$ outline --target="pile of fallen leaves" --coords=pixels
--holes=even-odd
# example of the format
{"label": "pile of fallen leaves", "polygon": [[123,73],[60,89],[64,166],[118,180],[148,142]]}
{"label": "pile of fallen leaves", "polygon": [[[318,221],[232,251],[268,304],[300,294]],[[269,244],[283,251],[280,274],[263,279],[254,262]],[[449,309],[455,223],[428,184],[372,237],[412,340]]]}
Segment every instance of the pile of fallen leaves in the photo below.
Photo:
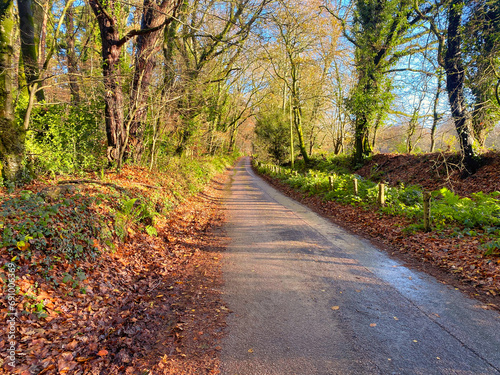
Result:
{"label": "pile of fallen leaves", "polygon": [[[177,184],[164,176],[153,176],[138,168],[127,167],[119,173],[109,172],[105,179],[93,175],[85,179],[66,181],[38,181],[10,195],[3,193],[2,202],[19,196],[42,197],[38,204],[57,208],[46,225],[32,230],[46,231],[45,247],[38,242],[38,237],[16,242],[15,249],[4,247],[0,255],[2,266],[12,261],[16,264],[16,366],[12,368],[7,357],[9,345],[7,320],[9,316],[5,299],[1,303],[0,373],[39,374],[209,374],[217,371],[218,338],[222,335],[226,311],[220,297],[220,280],[219,253],[224,244],[221,230],[223,216],[220,205],[225,177],[221,175],[200,194],[187,199],[171,188]],[[140,223],[141,216],[123,226],[124,236],[118,237],[115,226],[124,200],[131,202],[131,210],[140,207],[153,195],[157,212],[150,223]],[[91,239],[92,251],[82,251],[66,256],[61,244],[74,243],[74,248],[79,250],[80,241],[70,241],[67,226],[75,222],[70,215],[77,215],[82,225],[81,237]],[[10,227],[24,219],[35,220],[14,210],[3,224]],[[6,290],[8,268],[4,266],[0,271],[2,291]],[[178,207],[167,212],[162,203]],[[73,186],[55,193],[59,186]]]}
{"label": "pile of fallen leaves", "polygon": [[[407,218],[384,214],[375,209],[363,208],[331,201],[326,201],[318,196],[310,196],[293,189],[275,179],[262,176],[278,189],[340,225],[355,233],[369,238],[390,254],[401,259],[411,266],[432,274],[443,282],[453,285],[484,301],[493,308],[500,309],[500,257],[496,255],[485,256],[479,237],[473,235],[457,237],[452,229],[436,232],[408,231],[404,229],[415,223]],[[375,155],[368,164],[356,172],[364,177],[386,181],[392,184],[419,185],[430,190],[435,190],[445,186],[463,196],[468,196],[479,191],[489,192],[500,191],[500,154],[491,152],[484,156],[483,165],[475,175],[464,178],[463,170],[459,166],[459,160],[457,154],[429,154],[419,155],[383,154]]]}

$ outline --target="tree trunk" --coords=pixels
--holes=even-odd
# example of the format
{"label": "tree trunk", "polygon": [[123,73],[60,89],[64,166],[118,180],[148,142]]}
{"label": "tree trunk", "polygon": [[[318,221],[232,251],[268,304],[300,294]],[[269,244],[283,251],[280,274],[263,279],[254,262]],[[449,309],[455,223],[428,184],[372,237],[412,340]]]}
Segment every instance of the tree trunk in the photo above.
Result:
{"label": "tree trunk", "polygon": [[20,27],[21,49],[27,83],[30,87],[31,90],[36,90],[36,98],[40,102],[45,100],[45,99],[43,90],[37,90],[39,82],[38,49],[38,41],[39,37],[35,32],[35,25],[34,8],[40,6],[31,0],[18,0],[18,7]]}
{"label": "tree trunk", "polygon": [[436,92],[434,99],[433,108],[433,121],[431,129],[431,138],[430,153],[434,152],[435,146],[435,138],[438,122],[440,120],[441,116],[438,111],[439,101],[439,97],[441,92],[442,86],[443,77],[442,70],[443,69],[439,68],[438,73],[438,84]]}
{"label": "tree trunk", "polygon": [[464,0],[453,0],[449,6],[448,15],[447,49],[444,58],[444,62],[446,73],[446,87],[451,108],[452,115],[459,138],[461,150],[464,160],[464,166],[469,174],[475,173],[478,168],[478,162],[473,147],[474,140],[472,134],[470,116],[466,108],[464,93],[465,74],[462,57],[462,48],[461,27],[462,11],[464,4]]}
{"label": "tree trunk", "polygon": [[80,102],[80,97],[79,86],[77,78],[78,70],[78,66],[76,54],[75,50],[74,31],[74,20],[73,5],[67,11],[65,20],[66,22],[66,50],[68,70],[69,85],[70,89],[71,97],[71,101],[75,104]]}
{"label": "tree trunk", "polygon": [[2,31],[0,34],[0,160],[1,164],[0,167],[2,176],[6,181],[15,182],[20,179],[22,171],[22,163],[24,155],[24,146],[25,132],[23,126],[18,126],[15,120],[13,103],[12,99],[13,83],[13,78],[15,71],[13,64],[14,59],[13,36],[15,21],[13,0],[0,0],[0,28]]}
{"label": "tree trunk", "polygon": [[[123,103],[123,96],[121,83],[119,82],[120,72],[119,66],[121,46],[123,46],[119,44],[120,36],[116,25],[117,21],[115,16],[104,11],[98,0],[92,0],[88,2],[97,18],[100,30],[102,47],[103,70],[105,94],[105,114],[106,132],[108,144],[107,151],[107,156],[109,163],[116,162],[120,163],[121,148],[124,145],[126,136],[124,126]],[[113,9],[115,3],[111,0],[108,5],[108,9]]]}
{"label": "tree trunk", "polygon": [[290,59],[291,67],[291,77],[292,81],[291,90],[291,102],[293,106],[292,113],[293,111],[293,120],[294,126],[297,132],[300,152],[306,164],[310,162],[305,143],[304,138],[302,127],[302,118],[300,104],[299,91],[298,87],[297,68],[291,57]]}
{"label": "tree trunk", "polygon": [[355,131],[355,164],[362,164],[367,157],[371,154],[372,150],[369,137],[369,123],[364,115],[361,115],[356,118]]}
{"label": "tree trunk", "polygon": [[[137,38],[134,76],[131,93],[131,106],[130,145],[133,149],[133,160],[139,161],[144,150],[143,141],[143,137],[147,112],[147,101],[152,74],[156,64],[156,58],[155,54],[159,51],[160,47],[158,43],[161,30],[159,30],[148,34],[142,35]],[[141,24],[141,29],[149,29],[157,26],[165,22],[166,14],[158,11],[158,6],[150,0],[144,0],[144,7]]]}
{"label": "tree trunk", "polygon": [[[119,82],[120,72],[119,64],[121,48],[131,39],[136,36],[143,36],[160,30],[164,25],[164,23],[159,24],[158,27],[147,29],[132,30],[120,39],[117,18],[114,12],[115,4],[114,0],[107,0],[104,5],[100,0],[89,0],[89,3],[97,19],[99,25],[101,37],[104,81],[105,93],[105,111],[106,131],[108,143],[107,156],[109,163],[117,161],[117,168],[121,167],[122,160],[129,136],[128,130],[124,124],[123,94],[122,89],[121,82]],[[169,20],[175,15],[180,3],[175,0],[164,0],[159,7],[160,13],[171,13]]]}
{"label": "tree trunk", "polygon": [[36,33],[40,36],[39,41],[39,48],[38,59],[39,67],[41,70],[45,62],[46,54],[46,48],[47,26],[48,20],[50,13],[50,9],[51,3],[49,0],[45,0],[44,6],[36,9],[40,9],[43,13],[39,17],[35,17],[35,22],[40,24],[40,30],[35,29],[35,33]]}

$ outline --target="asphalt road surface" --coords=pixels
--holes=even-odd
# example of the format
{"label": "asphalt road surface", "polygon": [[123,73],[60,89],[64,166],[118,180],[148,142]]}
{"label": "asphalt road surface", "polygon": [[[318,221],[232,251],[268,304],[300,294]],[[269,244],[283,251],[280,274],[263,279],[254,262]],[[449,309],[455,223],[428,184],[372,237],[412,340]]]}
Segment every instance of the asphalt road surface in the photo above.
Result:
{"label": "asphalt road surface", "polygon": [[223,267],[225,283],[224,298],[231,313],[228,320],[227,334],[222,345],[222,373],[230,375],[301,374],[500,374],[500,313],[486,309],[480,302],[467,298],[458,291],[426,275],[406,268],[372,246],[369,242],[350,234],[275,190],[251,171],[249,159],[244,158],[233,171],[230,195],[227,200],[228,218],[227,230],[231,240]]}

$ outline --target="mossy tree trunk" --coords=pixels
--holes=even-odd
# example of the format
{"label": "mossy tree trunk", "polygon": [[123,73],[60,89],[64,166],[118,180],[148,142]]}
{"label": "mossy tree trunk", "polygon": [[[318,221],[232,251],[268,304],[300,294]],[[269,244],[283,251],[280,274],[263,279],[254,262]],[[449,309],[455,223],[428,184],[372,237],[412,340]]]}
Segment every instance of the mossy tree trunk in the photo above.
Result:
{"label": "mossy tree trunk", "polygon": [[25,132],[23,127],[17,125],[14,116],[14,111],[12,97],[14,69],[13,64],[14,59],[13,36],[14,24],[15,24],[13,0],[0,0],[0,34],[0,159],[2,171],[2,177],[6,180],[12,182],[18,181],[21,175],[24,152],[24,146]]}
{"label": "mossy tree trunk", "polygon": [[39,79],[38,50],[39,35],[36,35],[36,28],[35,13],[39,13],[43,11],[39,4],[31,0],[18,0],[19,24],[20,22],[21,51],[23,59],[25,74],[30,94],[34,90],[37,101],[41,102],[45,100],[44,94],[43,90],[39,90],[38,88],[40,84]]}
{"label": "mossy tree trunk", "polygon": [[473,174],[478,168],[478,163],[475,151],[473,147],[474,139],[471,124],[471,116],[467,109],[464,92],[465,78],[465,72],[462,55],[462,40],[461,29],[462,15],[464,4],[464,0],[454,0],[449,4],[448,17],[447,42],[446,51],[444,58],[444,66],[446,73],[446,87],[451,108],[451,112],[457,132],[464,161],[464,165],[468,173]]}

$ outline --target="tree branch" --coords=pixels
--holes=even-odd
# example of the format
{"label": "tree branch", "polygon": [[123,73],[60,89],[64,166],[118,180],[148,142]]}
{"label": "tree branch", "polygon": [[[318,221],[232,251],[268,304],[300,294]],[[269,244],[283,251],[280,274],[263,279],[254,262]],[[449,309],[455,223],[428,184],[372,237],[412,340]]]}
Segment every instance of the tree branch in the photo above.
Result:
{"label": "tree branch", "polygon": [[340,22],[342,28],[342,32],[345,38],[354,45],[359,48],[361,48],[361,47],[347,32],[347,28],[345,20],[341,18],[325,5],[321,5],[320,8],[323,8],[335,18]]}

